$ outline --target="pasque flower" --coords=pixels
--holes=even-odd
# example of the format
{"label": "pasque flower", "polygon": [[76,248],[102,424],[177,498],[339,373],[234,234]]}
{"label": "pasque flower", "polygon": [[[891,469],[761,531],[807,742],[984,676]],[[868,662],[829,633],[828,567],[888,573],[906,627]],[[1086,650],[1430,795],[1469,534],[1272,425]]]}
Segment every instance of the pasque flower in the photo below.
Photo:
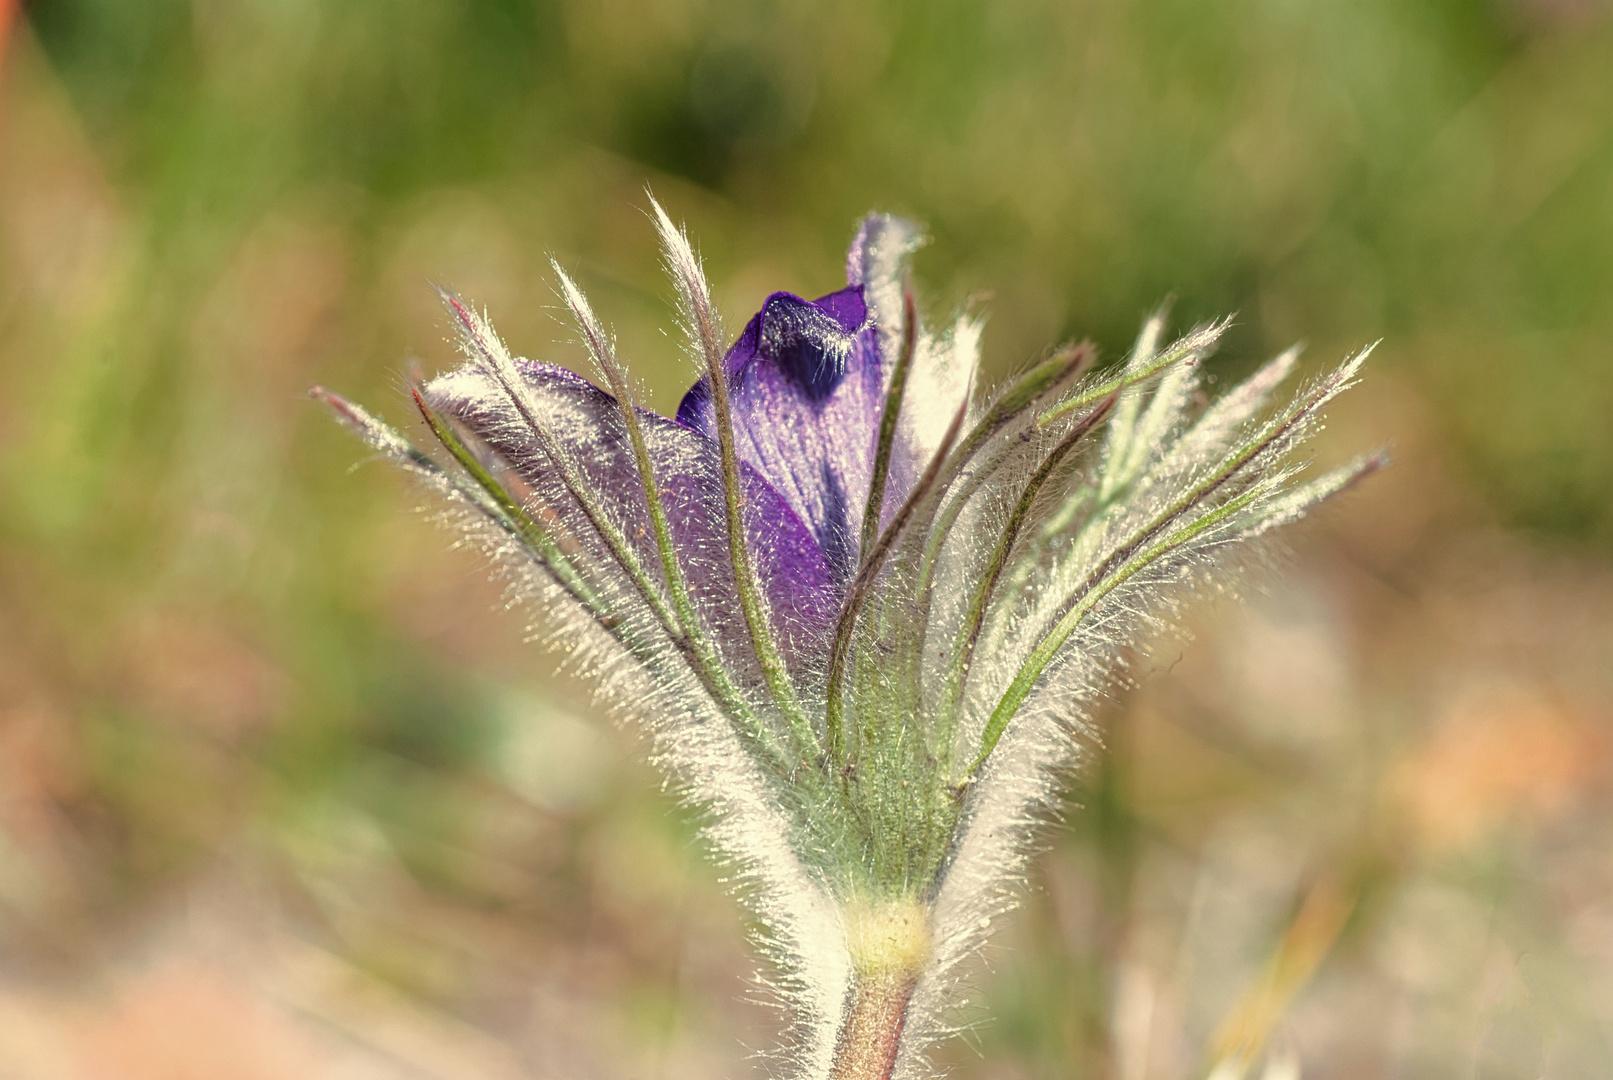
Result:
{"label": "pasque flower", "polygon": [[710,840],[742,873],[793,1022],[786,1059],[800,1076],[850,1078],[924,1075],[926,1048],[949,1029],[958,968],[1008,907],[1037,824],[1088,729],[1088,711],[1139,638],[1170,625],[1184,600],[1222,584],[1227,556],[1376,467],[1376,455],[1309,479],[1291,453],[1358,371],[1364,352],[1273,409],[1266,403],[1296,364],[1290,351],[1200,410],[1198,368],[1227,324],[1208,325],[1165,345],[1162,315],[1149,320],[1127,360],[1094,372],[1090,347],[1060,348],[989,395],[975,389],[979,323],[965,316],[939,334],[922,326],[904,272],[919,233],[899,218],[867,217],[849,250],[846,287],[814,300],[775,292],[728,346],[697,258],[681,229],[653,207],[699,378],[670,420],[638,406],[611,337],[558,265],[560,289],[606,387],[556,367],[512,357],[479,313],[445,293],[467,359],[460,368],[416,387],[413,400],[448,458],[441,464],[355,404],[316,389],[367,441],[447,495],[523,596],[551,614],[554,639],[654,733],[657,756],[705,813]]}

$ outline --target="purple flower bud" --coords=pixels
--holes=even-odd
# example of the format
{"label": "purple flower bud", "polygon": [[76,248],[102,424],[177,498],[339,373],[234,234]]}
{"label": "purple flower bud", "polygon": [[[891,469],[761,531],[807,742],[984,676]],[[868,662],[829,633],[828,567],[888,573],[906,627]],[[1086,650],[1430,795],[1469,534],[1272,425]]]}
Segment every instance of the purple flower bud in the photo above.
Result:
{"label": "purple flower bud", "polygon": [[[785,291],[771,295],[723,359],[732,401],[732,422],[739,458],[767,478],[812,533],[842,589],[855,568],[861,512],[868,495],[877,432],[889,371],[881,356],[878,334],[870,324],[860,285],[809,302]],[[716,440],[717,432],[708,377],[692,386],[677,411],[678,420]]]}
{"label": "purple flower bud", "polygon": [[946,1031],[955,972],[1010,901],[1001,884],[1021,872],[1037,821],[1122,650],[1156,627],[1225,563],[1225,552],[1295,518],[1383,462],[1377,455],[1299,484],[1291,454],[1358,371],[1364,352],[1266,416],[1266,402],[1295,363],[1287,353],[1194,417],[1198,366],[1226,325],[1204,327],[1162,348],[1163,315],[1150,320],[1127,361],[1090,375],[1091,348],[1061,349],[980,401],[973,401],[979,324],[964,318],[940,335],[922,327],[903,266],[919,240],[911,225],[879,214],[865,220],[848,256],[847,287],[812,301],[777,291],[727,346],[694,250],[657,204],[654,209],[700,375],[671,420],[638,407],[609,335],[563,272],[561,289],[610,392],[564,369],[513,358],[482,317],[448,295],[467,363],[415,390],[416,403],[453,464],[442,466],[358,406],[316,390],[374,446],[471,511],[468,526],[534,602],[553,613],[567,649],[594,659],[605,691],[655,732],[659,756],[710,815],[710,837],[743,871],[785,995],[795,1007],[794,1061],[803,1075],[851,1080],[920,1075],[925,1048]]}

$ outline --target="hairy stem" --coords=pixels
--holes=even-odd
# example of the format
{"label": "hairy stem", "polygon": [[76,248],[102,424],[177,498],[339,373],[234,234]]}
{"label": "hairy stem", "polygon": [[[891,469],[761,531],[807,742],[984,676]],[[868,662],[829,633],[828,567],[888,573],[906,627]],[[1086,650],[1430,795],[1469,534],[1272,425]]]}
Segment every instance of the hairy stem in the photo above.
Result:
{"label": "hairy stem", "polygon": [[880,426],[869,493],[859,547],[859,562],[868,560],[877,540],[891,455],[907,379],[914,360],[917,336],[916,303],[909,287],[903,294],[903,320],[898,357],[892,373]]}
{"label": "hairy stem", "polygon": [[864,559],[842,606],[833,641],[828,681],[825,720],[829,760],[837,766],[843,766],[848,758],[844,737],[844,705],[842,694],[852,635],[858,615],[872,590],[886,556],[912,517],[915,510],[933,487],[961,426],[967,407],[967,401],[959,408],[925,472],[909,494],[907,500],[881,534],[871,553]]}
{"label": "hairy stem", "polygon": [[814,758],[821,747],[775,642],[764,608],[761,587],[751,562],[744,529],[744,513],[740,466],[731,409],[720,326],[700,264],[684,234],[652,197],[651,202],[669,266],[678,288],[692,342],[706,366],[720,457],[730,556],[737,595],[763,677],[801,752]]}
{"label": "hairy stem", "polygon": [[861,900],[849,904],[845,912],[846,941],[855,975],[839,1031],[830,1072],[831,1080],[888,1080],[894,1068],[918,976],[931,953],[929,908],[913,897]]}
{"label": "hairy stem", "polygon": [[708,637],[697,613],[676,552],[653,464],[626,373],[616,358],[613,344],[576,285],[554,259],[550,260],[591,354],[609,382],[631,443],[664,576],[683,637],[676,641],[697,677],[738,726],[741,736],[762,747],[771,755],[779,756],[773,735],[741,695]]}
{"label": "hairy stem", "polygon": [[1112,394],[1083,418],[1045,458],[1024,489],[985,567],[963,620],[942,694],[936,745],[944,760],[944,771],[950,775],[953,749],[953,736],[968,674],[987,610],[1000,577],[1041,488],[1068,455],[1112,409],[1117,396]]}
{"label": "hairy stem", "polygon": [[831,1080],[888,1080],[893,1072],[913,990],[917,981],[917,972],[881,972],[857,977],[852,990],[852,999],[840,1029],[830,1073]]}

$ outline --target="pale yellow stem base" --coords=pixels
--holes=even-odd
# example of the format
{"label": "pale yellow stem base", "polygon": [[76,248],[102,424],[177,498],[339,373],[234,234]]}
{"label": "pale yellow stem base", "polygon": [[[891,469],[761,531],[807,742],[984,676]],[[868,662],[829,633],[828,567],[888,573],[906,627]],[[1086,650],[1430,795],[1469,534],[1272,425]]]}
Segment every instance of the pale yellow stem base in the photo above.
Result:
{"label": "pale yellow stem base", "polygon": [[830,1073],[831,1080],[888,1080],[894,1069],[914,987],[930,952],[929,911],[915,899],[850,904],[846,912],[847,945],[854,973],[851,998],[839,1032]]}

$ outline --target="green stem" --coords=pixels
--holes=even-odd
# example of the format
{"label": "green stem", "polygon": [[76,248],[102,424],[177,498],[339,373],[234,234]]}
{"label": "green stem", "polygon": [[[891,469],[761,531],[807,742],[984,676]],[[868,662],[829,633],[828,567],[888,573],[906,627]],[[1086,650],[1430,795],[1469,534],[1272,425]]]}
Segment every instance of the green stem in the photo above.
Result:
{"label": "green stem", "polygon": [[1325,379],[1272,420],[1124,544],[1114,550],[1075,594],[1073,606],[1038,643],[993,711],[983,732],[981,752],[959,783],[969,784],[994,748],[1007,725],[1035,683],[1079,621],[1099,600],[1150,562],[1225,519],[1264,493],[1259,486],[1240,494],[1137,555],[1139,549],[1240,474],[1257,459],[1284,445],[1285,437],[1343,386],[1351,370],[1348,366]]}
{"label": "green stem", "polygon": [[1114,376],[1088,387],[1080,393],[1049,408],[1038,416],[1037,423],[1044,426],[1073,411],[1145,380],[1212,344],[1224,331],[1230,320],[1201,329],[1184,337],[1137,369],[1123,368]]}
{"label": "green stem", "polygon": [[[557,263],[551,262],[585,337],[588,348],[609,382],[628,433],[656,541],[659,559],[683,636],[679,643],[698,678],[737,723],[744,734],[778,757],[772,734],[740,694],[705,633],[675,551],[670,528],[642,426],[633,402],[626,374],[618,362],[612,346],[582,294]],[[797,747],[797,754],[804,754],[806,748]]]}
{"label": "green stem", "polygon": [[858,615],[866,602],[888,554],[919,506],[927,497],[934,486],[959,431],[967,409],[966,401],[959,408],[926,470],[892,520],[882,532],[872,552],[863,562],[844,602],[833,638],[826,702],[826,731],[830,761],[841,768],[847,764],[848,754],[844,736],[844,683],[851,642]]}
{"label": "green stem", "polygon": [[1079,422],[1046,456],[1023,490],[990,557],[964,616],[950,666],[943,685],[941,703],[938,711],[935,744],[943,760],[943,772],[950,774],[953,738],[967,675],[992,596],[1023,526],[1041,489],[1061,463],[1113,408],[1117,396],[1112,394]]}
{"label": "green stem", "polygon": [[980,752],[959,782],[959,786],[970,784],[996,746],[1008,724],[1042,673],[1079,623],[1102,599],[1146,566],[1236,513],[1263,493],[1258,489],[1242,494],[1167,536],[1156,544],[1127,559],[1083,590],[1079,600],[1040,642],[1023,664],[991,715],[983,732]]}
{"label": "green stem", "polygon": [[485,325],[454,296],[445,292],[442,296],[478,353],[488,365],[510,401],[527,425],[539,447],[613,558],[670,638],[676,642],[679,635],[675,620],[624,537],[612,522],[566,452],[540,418],[526,385],[502,345],[493,340]]}
{"label": "green stem", "polygon": [[507,527],[573,597],[596,614],[606,611],[604,603],[570,563],[554,540],[489,472],[483,463],[462,439],[446,418],[431,407],[417,389],[411,389],[411,396],[433,435],[495,505]]}
{"label": "green stem", "polygon": [[914,298],[910,289],[903,289],[903,320],[900,349],[884,405],[873,464],[873,471],[858,551],[861,559],[866,559],[877,540],[896,429],[907,382],[916,351],[917,321]]}
{"label": "green stem", "polygon": [[797,742],[804,747],[818,748],[817,736],[800,703],[792,680],[772,638],[745,538],[740,468],[734,434],[719,323],[698,261],[684,236],[652,197],[652,204],[678,287],[691,322],[692,337],[704,358],[715,415],[723,478],[723,490],[730,557],[738,596],[757,660],[775,703],[784,715]]}

